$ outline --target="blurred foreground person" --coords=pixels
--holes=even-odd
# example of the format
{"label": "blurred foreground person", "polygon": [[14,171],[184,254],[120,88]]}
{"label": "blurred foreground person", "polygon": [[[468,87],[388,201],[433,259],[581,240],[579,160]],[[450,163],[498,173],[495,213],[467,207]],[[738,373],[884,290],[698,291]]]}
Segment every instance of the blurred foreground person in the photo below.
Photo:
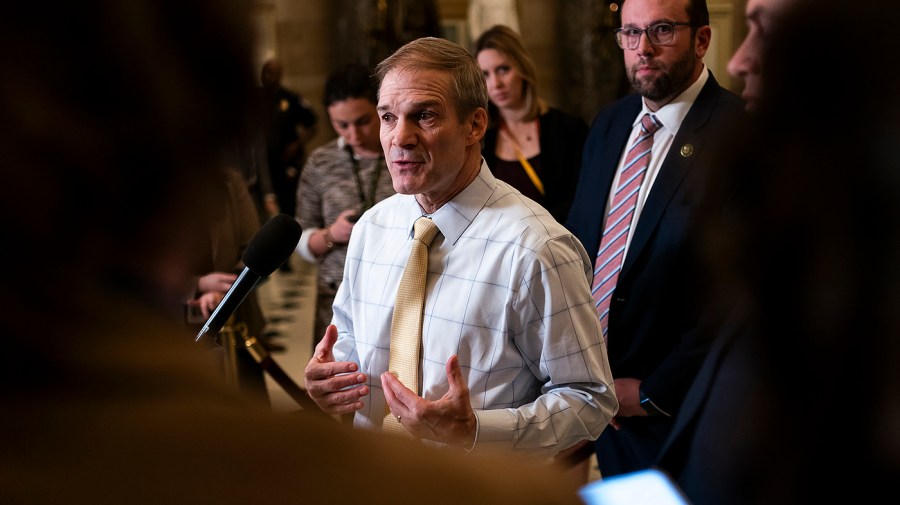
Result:
{"label": "blurred foreground person", "polygon": [[[7,234],[1,258],[8,269],[0,289],[0,299],[6,311],[0,400],[6,413],[0,426],[7,435],[0,458],[0,503],[313,503],[328,496],[339,502],[446,503],[574,503],[576,494],[547,470],[444,451],[435,453],[415,443],[348,430],[324,416],[276,414],[230,390],[208,365],[208,353],[183,326],[182,299],[208,235],[195,232],[216,218],[220,154],[244,120],[239,113],[251,90],[249,11],[241,2],[135,0],[131,2],[89,0],[74,5],[60,4],[49,15],[43,5],[20,3],[6,11],[0,22],[0,51],[7,68],[0,94],[9,127],[0,141],[2,203]],[[21,195],[42,202],[22,213]]]}
{"label": "blurred foreground person", "polygon": [[[844,2],[792,0],[786,7],[783,2],[748,1],[749,36],[728,67],[754,86],[745,94],[758,120],[755,130],[734,140],[738,147],[724,151],[738,161],[737,171],[710,171],[713,193],[733,199],[728,214],[702,212],[701,226],[716,297],[723,305],[724,320],[658,463],[672,474],[694,504],[766,504],[829,503],[848,495],[856,503],[876,502],[893,493],[900,470],[900,343],[900,267],[900,150],[896,141],[900,132],[900,73],[883,71],[876,80],[829,70],[834,53],[859,42],[859,34],[866,33],[865,48],[854,57],[857,68],[877,68],[900,49],[900,40],[888,30],[871,30],[873,20],[900,16],[900,4],[855,4],[851,10]],[[807,92],[813,89],[829,97],[827,106]],[[803,47],[814,40],[815,52]]]}

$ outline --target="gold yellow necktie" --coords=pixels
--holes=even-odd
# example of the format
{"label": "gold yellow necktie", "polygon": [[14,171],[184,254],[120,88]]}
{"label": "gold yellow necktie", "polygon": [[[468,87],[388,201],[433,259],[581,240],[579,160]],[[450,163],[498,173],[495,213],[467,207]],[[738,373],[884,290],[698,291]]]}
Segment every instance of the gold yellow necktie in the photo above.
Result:
{"label": "gold yellow necktie", "polygon": [[[414,224],[414,234],[409,257],[401,279],[397,293],[391,329],[390,356],[389,369],[405,386],[419,394],[419,367],[421,351],[421,339],[428,260],[428,248],[439,231],[437,227],[430,218],[420,217]],[[386,405],[386,414],[383,424],[383,429],[389,432],[406,434],[406,430],[390,412]]]}

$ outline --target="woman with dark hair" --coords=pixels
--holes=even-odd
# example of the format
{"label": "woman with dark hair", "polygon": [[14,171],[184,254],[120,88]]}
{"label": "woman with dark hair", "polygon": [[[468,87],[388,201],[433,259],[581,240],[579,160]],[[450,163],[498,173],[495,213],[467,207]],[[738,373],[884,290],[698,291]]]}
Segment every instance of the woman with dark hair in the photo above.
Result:
{"label": "woman with dark hair", "polygon": [[297,218],[304,231],[297,248],[301,257],[317,266],[317,303],[313,339],[313,349],[322,337],[332,317],[331,306],[341,281],[350,234],[357,218],[373,204],[395,193],[379,139],[380,123],[376,108],[377,85],[373,79],[373,72],[362,64],[350,63],[337,68],[327,77],[323,93],[323,105],[338,137],[311,152],[303,170],[297,194]]}
{"label": "woman with dark hair", "polygon": [[495,25],[480,35],[475,44],[475,55],[485,77],[489,95],[489,128],[484,138],[482,153],[489,167],[496,177],[511,184],[525,195],[546,207],[557,221],[564,222],[571,204],[580,171],[582,149],[587,133],[587,126],[584,120],[547,104],[539,95],[537,74],[534,62],[520,35],[507,26]]}

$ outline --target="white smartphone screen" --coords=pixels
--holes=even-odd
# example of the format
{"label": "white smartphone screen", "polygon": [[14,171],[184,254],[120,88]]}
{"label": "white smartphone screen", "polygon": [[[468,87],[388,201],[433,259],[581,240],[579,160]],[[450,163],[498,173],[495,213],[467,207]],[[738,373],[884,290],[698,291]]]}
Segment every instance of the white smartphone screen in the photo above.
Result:
{"label": "white smartphone screen", "polygon": [[591,482],[581,488],[578,493],[586,505],[689,505],[688,501],[668,475],[659,469],[649,469],[615,476]]}

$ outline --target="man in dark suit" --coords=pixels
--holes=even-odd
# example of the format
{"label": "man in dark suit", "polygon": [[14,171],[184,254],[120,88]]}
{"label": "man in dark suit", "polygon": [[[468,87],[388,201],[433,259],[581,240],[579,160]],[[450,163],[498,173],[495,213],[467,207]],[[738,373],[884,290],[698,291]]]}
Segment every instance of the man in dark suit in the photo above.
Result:
{"label": "man in dark suit", "polygon": [[[700,172],[719,160],[712,154],[722,134],[745,117],[744,104],[737,96],[721,87],[702,62],[712,37],[706,0],[627,0],[621,8],[622,28],[616,31],[616,39],[623,50],[627,76],[635,92],[603,110],[594,121],[585,145],[582,169],[575,199],[566,224],[596,259],[593,292],[598,307],[620,407],[615,419],[594,444],[603,477],[650,467],[672,425],[672,420],[709,347],[697,331],[699,302],[688,233],[700,190]],[[631,146],[642,146],[638,161],[632,161]],[[639,173],[630,173],[643,159],[646,163]]]}
{"label": "man in dark suit", "polygon": [[270,58],[263,65],[260,76],[261,85],[259,89],[260,113],[267,144],[267,153],[272,185],[278,200],[279,211],[290,216],[295,216],[297,186],[305,157],[304,145],[314,134],[318,118],[308,101],[299,94],[285,87],[282,83],[282,68],[279,58]]}
{"label": "man in dark suit", "polygon": [[[771,457],[765,453],[777,444],[758,444],[762,440],[772,440],[771,433],[784,432],[786,427],[776,419],[782,410],[773,408],[774,400],[768,391],[785,388],[767,370],[768,357],[763,343],[773,331],[761,332],[748,284],[736,267],[742,258],[754,258],[750,265],[764,262],[752,244],[772,240],[750,232],[758,216],[765,215],[751,188],[762,187],[755,147],[766,142],[747,142],[754,129],[734,140],[735,146],[723,150],[723,156],[733,156],[738,161],[730,173],[710,173],[707,185],[720,189],[709,195],[700,208],[721,208],[723,199],[730,200],[728,214],[705,213],[697,226],[706,243],[743,242],[741,246],[706,248],[703,263],[715,273],[709,276],[716,294],[716,303],[708,305],[710,326],[701,330],[715,336],[715,340],[685,397],[670,434],[661,449],[657,465],[667,471],[694,505],[724,503],[728,504],[770,502],[772,489],[783,490],[782,486],[763,487],[758,468]],[[728,63],[729,73],[743,81],[743,97],[750,112],[758,110],[763,100],[763,50],[768,40],[789,10],[803,4],[805,0],[748,0],[746,4],[748,34]],[[777,353],[784,353],[787,348],[779,348]]]}

